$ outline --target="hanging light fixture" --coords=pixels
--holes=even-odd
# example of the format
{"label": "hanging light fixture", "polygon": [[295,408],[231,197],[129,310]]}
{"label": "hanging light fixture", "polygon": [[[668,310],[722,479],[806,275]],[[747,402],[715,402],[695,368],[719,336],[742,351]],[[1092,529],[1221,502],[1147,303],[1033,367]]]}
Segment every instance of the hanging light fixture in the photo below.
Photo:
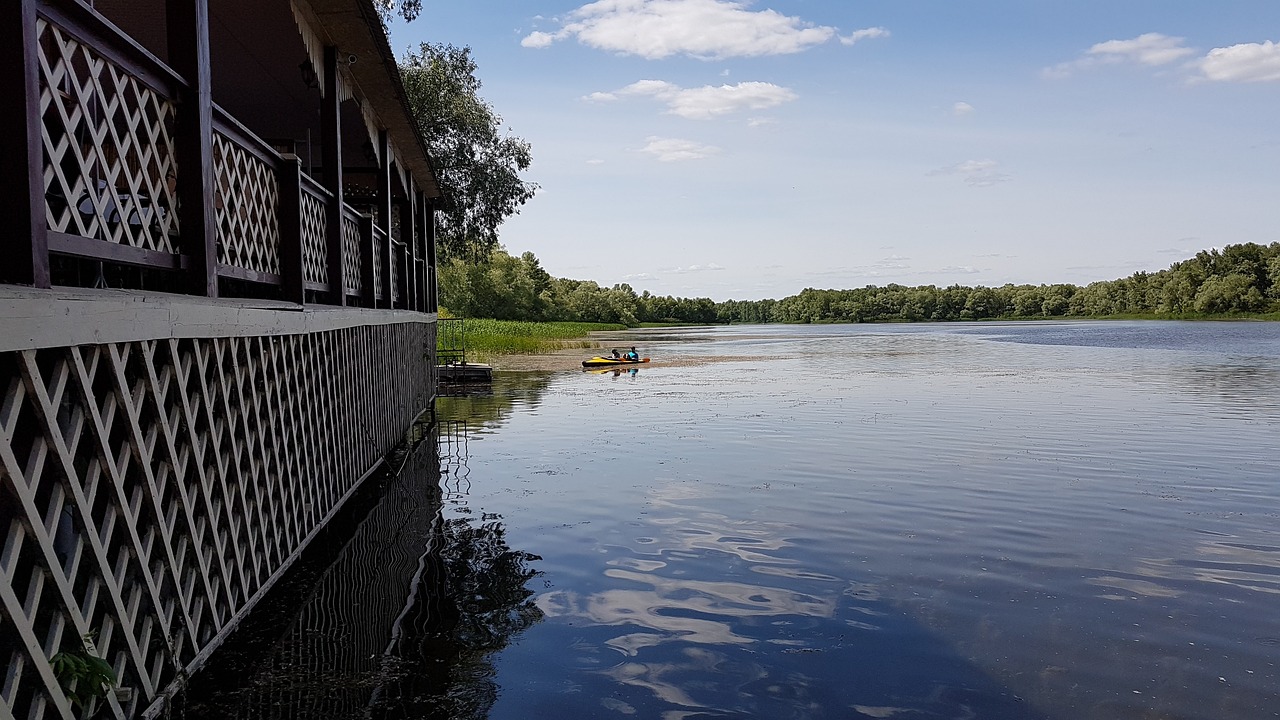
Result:
{"label": "hanging light fixture", "polygon": [[319,89],[318,77],[313,64],[310,59],[306,59],[298,65],[303,81],[307,88],[312,89]]}

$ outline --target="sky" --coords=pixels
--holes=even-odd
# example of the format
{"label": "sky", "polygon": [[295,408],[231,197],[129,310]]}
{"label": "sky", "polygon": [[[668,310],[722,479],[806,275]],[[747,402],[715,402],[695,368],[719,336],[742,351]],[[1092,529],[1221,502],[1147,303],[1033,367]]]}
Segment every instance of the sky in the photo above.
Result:
{"label": "sky", "polygon": [[718,300],[780,298],[811,288],[907,285],[1085,283],[1160,270],[1203,249],[1239,243],[1280,241],[1280,3],[1273,0],[607,0],[587,3],[552,0],[483,0],[449,3],[427,1],[418,20],[391,24],[391,45],[401,55],[423,41],[472,47],[484,96],[512,133],[531,142],[534,162],[526,175],[540,190],[499,232],[510,253],[533,252],[552,276],[632,285],[639,292]]}

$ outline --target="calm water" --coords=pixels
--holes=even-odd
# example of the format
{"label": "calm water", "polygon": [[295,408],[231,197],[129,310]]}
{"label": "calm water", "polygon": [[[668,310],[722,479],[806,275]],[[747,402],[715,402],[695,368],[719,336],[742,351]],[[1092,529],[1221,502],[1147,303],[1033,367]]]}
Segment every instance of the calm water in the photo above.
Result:
{"label": "calm water", "polygon": [[[323,575],[328,583],[386,587],[386,603],[402,610],[394,626],[311,631],[317,648],[343,644],[343,632],[375,636],[381,674],[369,684],[343,679],[366,701],[355,716],[536,718],[1280,718],[1280,323],[1115,323],[738,327],[635,333],[633,342],[656,363],[632,373],[499,374],[490,395],[440,403],[444,423],[437,486],[433,452],[418,490],[400,488],[392,507],[424,528],[402,534],[403,561],[354,561],[370,552],[355,540],[340,551],[347,564]],[[330,607],[345,590],[315,592]]]}

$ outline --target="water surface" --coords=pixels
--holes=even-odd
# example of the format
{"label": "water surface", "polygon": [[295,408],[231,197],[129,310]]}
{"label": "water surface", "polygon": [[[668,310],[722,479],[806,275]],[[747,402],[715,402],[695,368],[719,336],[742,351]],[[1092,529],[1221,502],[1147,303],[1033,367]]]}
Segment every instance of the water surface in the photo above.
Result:
{"label": "water surface", "polygon": [[[635,345],[655,362],[634,373],[498,374],[490,395],[442,403],[440,522],[496,531],[517,560],[499,610],[478,595],[456,606],[484,608],[481,626],[497,629],[455,680],[415,690],[421,696],[484,690],[464,714],[497,718],[1271,718],[1280,713],[1280,452],[1280,323],[1112,323],[732,327],[636,332]],[[430,663],[423,650],[391,653],[409,677]],[[387,716],[431,715],[419,705],[369,703]]]}

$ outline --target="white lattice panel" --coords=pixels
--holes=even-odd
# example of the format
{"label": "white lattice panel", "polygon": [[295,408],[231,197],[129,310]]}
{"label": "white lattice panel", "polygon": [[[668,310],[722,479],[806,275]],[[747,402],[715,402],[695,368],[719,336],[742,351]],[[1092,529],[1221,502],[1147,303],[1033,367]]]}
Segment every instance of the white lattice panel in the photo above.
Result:
{"label": "white lattice panel", "polygon": [[323,201],[305,190],[301,196],[301,223],[303,270],[305,282],[325,284],[328,282],[326,239],[326,210]]}
{"label": "white lattice panel", "polygon": [[173,102],[42,17],[37,23],[46,213],[50,230],[156,251],[176,253],[178,226],[175,191],[177,171],[172,137],[175,109]]}
{"label": "white lattice panel", "polygon": [[[222,636],[290,560],[365,471],[387,452],[430,397],[434,325],[410,323],[349,328],[306,335],[162,340],[0,353],[0,538],[0,608],[0,663],[7,667],[0,689],[0,717],[134,716],[194,668],[194,658]],[[112,693],[74,714],[49,661],[60,651],[83,652],[82,637],[88,636],[133,698],[122,703]]]}
{"label": "white lattice panel", "polygon": [[277,176],[273,168],[220,133],[213,134],[213,154],[216,191],[216,214],[219,263],[258,272],[280,274],[280,237],[277,219],[279,211],[279,188]]}
{"label": "white lattice panel", "polygon": [[346,292],[355,294],[359,294],[362,290],[360,236],[360,231],[358,219],[349,213],[344,212],[342,217],[341,230],[342,241],[344,250],[343,279]]}

